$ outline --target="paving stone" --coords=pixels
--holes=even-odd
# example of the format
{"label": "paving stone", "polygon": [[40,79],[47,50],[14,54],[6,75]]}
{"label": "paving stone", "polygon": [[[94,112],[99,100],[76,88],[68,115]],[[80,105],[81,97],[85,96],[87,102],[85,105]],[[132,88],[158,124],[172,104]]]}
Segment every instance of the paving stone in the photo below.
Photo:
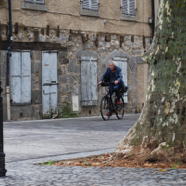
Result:
{"label": "paving stone", "polygon": [[[108,135],[109,138],[113,137],[113,139],[123,134],[119,131],[124,130],[125,124],[121,123],[121,128],[118,128],[118,132],[114,122],[119,120],[113,120],[109,123],[102,123],[100,118],[95,117],[93,122],[89,119],[52,120],[38,123],[36,121],[24,122],[17,122],[5,123],[5,148],[8,144],[12,148],[15,143],[21,152],[21,147],[27,144],[27,148],[32,145],[32,151],[36,152],[34,148],[39,144],[39,148],[42,153],[37,156],[26,154],[21,157],[14,148],[11,154],[7,148],[6,158],[9,159],[6,165],[7,172],[6,177],[0,178],[0,185],[5,186],[62,186],[94,186],[139,186],[151,185],[156,186],[186,185],[186,170],[180,169],[174,170],[168,169],[164,172],[159,172],[155,169],[133,168],[114,168],[110,167],[106,168],[92,167],[85,168],[81,167],[44,166],[35,165],[40,162],[48,162],[52,159],[54,161],[64,159],[69,159],[88,156],[96,154],[104,154],[108,149],[104,151],[99,144]],[[52,143],[53,156],[46,156],[46,151],[42,149],[45,146],[41,144],[46,144],[50,145],[50,140],[48,139],[54,138],[58,139],[60,144],[65,145],[64,141],[68,141],[68,145],[64,147],[67,148],[74,147],[70,141],[72,136],[76,137],[72,140],[75,144],[75,148],[73,152],[77,151],[81,147],[77,145],[82,138],[81,144],[86,147],[83,152],[82,148],[78,153],[71,153],[56,155],[61,153],[54,148],[59,148],[59,145],[57,141]],[[30,138],[36,138],[37,144],[33,145],[33,139]],[[93,152],[92,146],[96,146],[97,151]],[[124,122],[131,120],[129,115],[124,117],[129,118]],[[107,144],[108,139],[107,140],[102,144]],[[90,152],[85,152],[88,148]],[[98,152],[99,148],[103,150]],[[60,135],[63,138],[59,139]],[[90,123],[87,125],[84,123]],[[10,137],[11,141],[8,141]],[[22,146],[18,146],[19,143]]]}

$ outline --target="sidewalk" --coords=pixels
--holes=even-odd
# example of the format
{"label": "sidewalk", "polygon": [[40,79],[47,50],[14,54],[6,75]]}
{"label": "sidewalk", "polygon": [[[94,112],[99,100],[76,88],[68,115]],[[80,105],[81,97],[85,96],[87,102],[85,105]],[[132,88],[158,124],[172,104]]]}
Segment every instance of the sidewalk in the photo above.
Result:
{"label": "sidewalk", "polygon": [[123,120],[117,120],[113,117],[110,121],[104,122],[100,117],[69,119],[53,120],[31,121],[4,123],[5,132],[5,147],[7,176],[4,178],[0,178],[0,185],[5,186],[13,185],[14,186],[63,186],[77,186],[82,185],[89,186],[100,186],[105,185],[109,186],[140,185],[144,186],[147,185],[186,185],[186,170],[168,170],[164,172],[158,172],[153,169],[121,168],[103,168],[93,167],[85,168],[81,167],[43,166],[35,165],[38,163],[65,159],[69,159],[113,152],[117,143],[127,132],[140,115],[126,115]]}

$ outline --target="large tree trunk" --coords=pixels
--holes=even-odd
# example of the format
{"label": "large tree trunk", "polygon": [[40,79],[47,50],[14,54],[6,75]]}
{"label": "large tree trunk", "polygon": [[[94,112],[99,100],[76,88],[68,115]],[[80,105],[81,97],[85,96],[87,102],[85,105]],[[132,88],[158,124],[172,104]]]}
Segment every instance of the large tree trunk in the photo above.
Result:
{"label": "large tree trunk", "polygon": [[148,89],[145,106],[140,117],[134,126],[130,130],[123,140],[119,142],[115,151],[117,156],[125,156],[136,149],[139,149],[139,153],[149,152],[146,155],[148,159],[174,161],[181,160],[186,161],[186,82],[186,5],[186,0],[160,0],[160,5],[156,31],[151,48],[143,57],[144,60],[150,64],[150,73]]}

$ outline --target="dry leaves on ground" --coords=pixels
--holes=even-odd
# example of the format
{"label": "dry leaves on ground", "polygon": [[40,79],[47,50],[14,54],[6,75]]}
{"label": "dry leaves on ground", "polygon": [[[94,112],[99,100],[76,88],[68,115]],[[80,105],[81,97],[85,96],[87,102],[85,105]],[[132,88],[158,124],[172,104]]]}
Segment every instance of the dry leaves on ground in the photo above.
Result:
{"label": "dry leaves on ground", "polygon": [[114,154],[110,154],[106,153],[108,154],[94,156],[90,156],[85,158],[81,158],[69,160],[55,162],[54,161],[53,166],[81,166],[85,167],[85,168],[90,166],[99,167],[127,167],[146,168],[161,168],[160,170],[156,170],[162,172],[166,171],[166,168],[170,168],[174,169],[181,168],[186,168],[186,164],[185,163],[181,163],[175,162],[176,163],[160,162],[151,162],[141,159],[136,155],[132,154],[125,159],[126,158],[118,158],[113,155]]}

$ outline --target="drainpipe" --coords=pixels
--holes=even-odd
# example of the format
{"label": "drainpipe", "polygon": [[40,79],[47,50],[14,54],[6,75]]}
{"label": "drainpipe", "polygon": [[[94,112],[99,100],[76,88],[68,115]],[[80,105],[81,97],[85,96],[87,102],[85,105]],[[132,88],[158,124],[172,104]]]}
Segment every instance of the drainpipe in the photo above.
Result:
{"label": "drainpipe", "polygon": [[10,45],[7,50],[7,65],[6,80],[6,87],[7,103],[7,120],[10,121],[11,119],[11,114],[10,110],[11,112],[10,105],[10,95],[9,80],[9,76],[10,72],[9,74],[10,69],[9,71],[10,55],[10,51],[13,45],[12,29],[12,19],[11,4],[11,0],[8,0],[9,17],[9,33],[10,41]]}
{"label": "drainpipe", "polygon": [[152,38],[154,36],[155,28],[155,5],[154,0],[152,0]]}

